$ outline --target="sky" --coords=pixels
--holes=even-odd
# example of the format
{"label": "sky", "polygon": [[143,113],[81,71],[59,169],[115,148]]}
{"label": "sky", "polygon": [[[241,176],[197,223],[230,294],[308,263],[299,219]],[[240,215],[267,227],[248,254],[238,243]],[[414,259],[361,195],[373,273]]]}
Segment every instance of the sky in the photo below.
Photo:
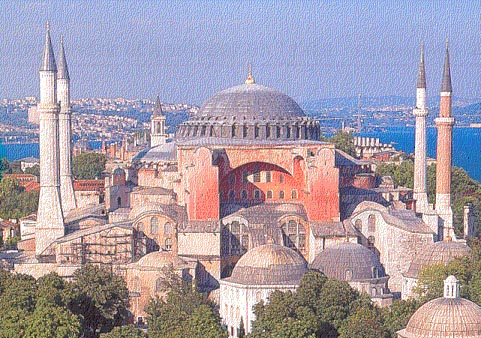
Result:
{"label": "sky", "polygon": [[155,98],[158,94],[163,102],[200,104],[218,91],[245,82],[247,66],[251,62],[255,81],[283,92],[300,102],[333,97],[398,95],[414,97],[421,40],[425,44],[428,96],[438,95],[440,87],[446,42],[449,38],[454,96],[469,98],[481,97],[481,0],[416,1],[327,1],[92,1],[0,1],[0,18],[3,26],[0,32],[0,98],[19,98],[38,95],[38,75],[43,47],[46,21],[50,22],[52,37],[57,54],[60,37],[63,33],[72,86],[72,98],[102,97]]}

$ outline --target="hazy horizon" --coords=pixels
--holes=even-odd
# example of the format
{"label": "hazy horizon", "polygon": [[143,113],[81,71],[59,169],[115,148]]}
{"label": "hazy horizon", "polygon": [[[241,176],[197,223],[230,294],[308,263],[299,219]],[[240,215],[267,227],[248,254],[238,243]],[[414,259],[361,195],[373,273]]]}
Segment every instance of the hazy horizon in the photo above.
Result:
{"label": "hazy horizon", "polygon": [[100,97],[153,98],[158,94],[163,102],[184,102],[199,104],[217,91],[242,83],[246,77],[248,62],[252,63],[256,82],[279,90],[291,96],[298,102],[341,97],[364,96],[414,96],[421,40],[425,42],[428,96],[436,96],[440,88],[445,40],[449,38],[454,96],[466,98],[480,97],[481,59],[481,1],[452,2],[448,1],[399,2],[345,1],[296,1],[292,2],[270,1],[172,1],[137,1],[26,1],[22,2],[1,2],[3,25],[0,50],[3,56],[0,71],[2,97],[15,98],[38,95],[38,74],[45,35],[45,22],[49,19],[55,50],[58,55],[59,36],[63,34],[71,78],[73,98]]}

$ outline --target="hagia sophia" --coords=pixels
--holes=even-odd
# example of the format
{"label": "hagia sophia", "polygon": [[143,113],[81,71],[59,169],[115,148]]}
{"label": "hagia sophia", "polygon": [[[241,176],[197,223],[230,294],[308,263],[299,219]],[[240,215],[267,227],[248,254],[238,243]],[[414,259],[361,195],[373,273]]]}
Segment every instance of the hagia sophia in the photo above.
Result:
{"label": "hagia sophia", "polygon": [[[426,84],[423,49],[420,60],[414,114],[416,122],[414,190],[395,186],[390,177],[377,178],[368,161],[358,160],[322,139],[319,122],[307,116],[292,98],[273,89],[257,84],[250,68],[245,83],[219,92],[206,100],[194,117],[180,125],[174,138],[169,140],[160,99],[156,103],[151,120],[151,146],[137,154],[128,164],[116,168],[105,179],[105,203],[86,204],[76,200],[72,175],[72,144],[70,94],[70,78],[63,43],[56,61],[48,26],[40,75],[40,201],[35,225],[31,234],[18,243],[19,252],[1,258],[9,262],[15,272],[31,274],[36,278],[53,271],[68,279],[83,263],[105,265],[126,279],[130,294],[132,322],[145,323],[144,308],[152,296],[161,295],[161,283],[166,267],[171,266],[183,279],[194,282],[202,292],[209,292],[219,305],[221,317],[231,336],[236,338],[242,322],[247,333],[254,319],[253,304],[267,299],[274,290],[295,290],[307,269],[316,269],[333,278],[348,282],[352,287],[369,294],[373,302],[381,306],[389,306],[394,299],[411,297],[422,267],[445,262],[470,253],[466,241],[455,237],[451,205],[451,167],[453,118],[451,112],[452,91],[449,55],[447,47],[442,83],[440,113],[435,123],[438,129],[436,199],[434,206],[428,203],[426,169]],[[445,296],[422,306],[411,319],[406,329],[399,332],[399,337],[481,337],[481,307],[459,297],[459,283],[454,276],[446,279]],[[470,314],[472,321],[464,328],[470,335],[440,328],[450,310]],[[419,327],[432,322],[432,330]]]}

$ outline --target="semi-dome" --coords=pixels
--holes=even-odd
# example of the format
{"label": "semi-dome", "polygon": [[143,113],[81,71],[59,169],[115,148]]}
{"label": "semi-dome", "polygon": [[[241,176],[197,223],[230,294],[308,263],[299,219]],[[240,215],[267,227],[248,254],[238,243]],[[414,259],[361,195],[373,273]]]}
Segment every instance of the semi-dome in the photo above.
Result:
{"label": "semi-dome", "polygon": [[181,140],[202,137],[257,140],[275,140],[279,139],[290,140],[306,139],[311,140],[320,140],[320,130],[319,123],[306,116],[303,111],[295,101],[287,95],[262,85],[256,84],[250,73],[246,83],[216,93],[203,104],[196,116],[180,125],[176,137]]}
{"label": "semi-dome", "polygon": [[293,250],[284,246],[273,244],[266,244],[250,250],[240,258],[233,270],[231,277],[226,279],[230,282],[252,285],[294,285],[299,284],[302,277],[307,271],[307,264],[303,257]]}
{"label": "semi-dome", "polygon": [[422,248],[420,252],[417,253],[410,265],[408,270],[404,275],[405,277],[412,278],[418,278],[421,270],[425,267],[437,264],[447,264],[455,258],[466,256],[472,251],[466,244],[453,241],[448,238],[447,240],[432,243]]}
{"label": "semi-dome", "polygon": [[176,255],[169,251],[156,251],[148,254],[144,256],[136,263],[138,267],[145,269],[161,269],[165,267],[170,265],[177,266],[186,264],[186,262]]}
{"label": "semi-dome", "polygon": [[356,281],[384,277],[385,275],[384,270],[377,255],[372,251],[360,244],[348,242],[341,242],[325,249],[315,257],[314,261],[310,265],[311,269],[316,269],[322,272],[327,276],[342,281]]}
{"label": "semi-dome", "polygon": [[465,338],[477,338],[481,337],[481,307],[470,301],[459,297],[459,283],[453,275],[445,279],[444,296],[430,301],[419,308],[410,319],[405,329],[398,332],[399,337],[404,338],[429,338],[433,337],[440,338],[450,338],[454,337]]}

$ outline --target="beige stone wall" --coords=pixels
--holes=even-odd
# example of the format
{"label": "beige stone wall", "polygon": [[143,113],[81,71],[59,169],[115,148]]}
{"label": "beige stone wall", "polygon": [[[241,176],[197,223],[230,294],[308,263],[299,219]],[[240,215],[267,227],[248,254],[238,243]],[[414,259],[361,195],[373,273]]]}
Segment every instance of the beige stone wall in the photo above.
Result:
{"label": "beige stone wall", "polygon": [[220,246],[221,238],[220,233],[179,233],[178,238],[178,251],[179,255],[199,255],[203,256],[207,255],[214,256],[220,256]]}
{"label": "beige stone wall", "polygon": [[82,208],[90,204],[98,204],[100,199],[100,193],[95,191],[75,191],[75,197],[77,204],[77,208]]}
{"label": "beige stone wall", "polygon": [[[358,218],[362,221],[362,228],[360,230],[362,234],[361,239],[363,245],[368,247],[368,238],[373,235],[375,250],[380,255],[380,260],[390,278],[389,283],[389,287],[392,292],[401,292],[403,279],[402,274],[407,271],[412,260],[418,251],[422,249],[427,244],[433,242],[433,234],[424,234],[409,232],[398,228],[385,222],[380,213],[376,210],[366,210],[352,218],[353,225]],[[374,215],[376,220],[374,231],[370,231],[368,224],[369,215]]]}

